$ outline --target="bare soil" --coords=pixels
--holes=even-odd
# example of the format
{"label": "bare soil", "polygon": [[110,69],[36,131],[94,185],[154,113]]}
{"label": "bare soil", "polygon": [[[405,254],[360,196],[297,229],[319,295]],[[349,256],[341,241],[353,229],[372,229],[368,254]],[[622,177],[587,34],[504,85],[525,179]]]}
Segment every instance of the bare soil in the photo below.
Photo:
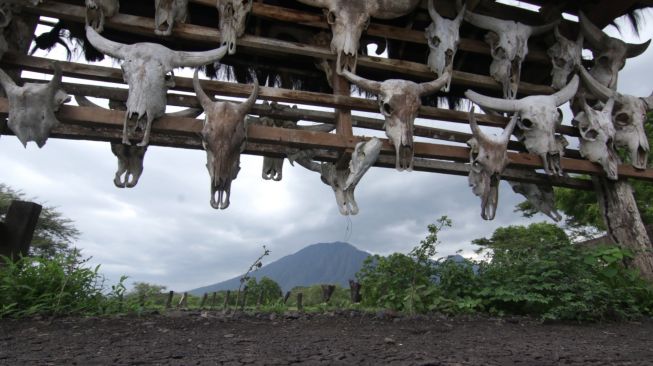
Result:
{"label": "bare soil", "polygon": [[567,324],[543,324],[535,320],[520,318],[496,319],[492,318],[396,317],[386,313],[366,315],[355,312],[343,312],[312,315],[296,314],[224,315],[220,312],[174,311],[163,315],[19,320],[0,320],[0,365],[244,365],[286,365],[291,364],[314,365],[631,365],[653,365],[653,321],[583,325]]}

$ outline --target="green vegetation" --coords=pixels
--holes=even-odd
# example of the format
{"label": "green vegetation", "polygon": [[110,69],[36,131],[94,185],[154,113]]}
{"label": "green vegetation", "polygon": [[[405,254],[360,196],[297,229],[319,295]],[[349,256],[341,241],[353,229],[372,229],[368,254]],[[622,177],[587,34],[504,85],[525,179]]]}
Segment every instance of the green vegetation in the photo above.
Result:
{"label": "green vegetation", "polygon": [[[548,223],[538,223],[527,226],[513,226],[497,229],[491,238],[482,238],[474,241],[488,256],[486,261],[424,261],[417,253],[422,253],[427,242],[437,243],[437,232],[445,226],[440,218],[438,225],[429,227],[429,237],[408,255],[396,253],[386,257],[374,256],[359,273],[365,306],[379,306],[400,311],[415,312],[435,311],[454,314],[476,312],[497,315],[530,315],[544,319],[590,321],[610,319],[627,319],[653,315],[653,286],[639,277],[637,270],[627,269],[624,265],[633,255],[617,247],[584,248],[573,244],[562,229]],[[433,246],[426,245],[428,254],[435,253]]]}

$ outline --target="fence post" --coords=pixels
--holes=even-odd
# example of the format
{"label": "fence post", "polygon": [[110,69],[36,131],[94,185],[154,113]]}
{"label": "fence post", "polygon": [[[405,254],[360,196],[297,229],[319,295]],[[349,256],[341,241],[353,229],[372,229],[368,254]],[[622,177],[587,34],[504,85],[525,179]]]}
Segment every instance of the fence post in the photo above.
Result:
{"label": "fence post", "polygon": [[169,291],[169,292],[165,307],[167,309],[171,308],[172,304],[173,297],[174,295],[174,291]]}
{"label": "fence post", "polygon": [[324,303],[328,303],[330,300],[336,288],[335,285],[321,285],[322,293],[322,299]]}
{"label": "fence post", "polygon": [[200,309],[203,309],[205,304],[208,297],[208,293],[204,293],[204,294],[201,301],[200,305]]}
{"label": "fence post", "polygon": [[302,304],[303,297],[303,293],[299,292],[298,294],[297,292],[297,305],[298,311],[303,311],[303,302]]}
{"label": "fence post", "polygon": [[362,298],[361,297],[360,293],[361,285],[359,282],[353,280],[349,280],[351,302],[354,303],[360,303]]}
{"label": "fence post", "polygon": [[212,295],[210,308],[213,309],[215,308],[217,296],[217,292],[213,292]]}
{"label": "fence post", "polygon": [[284,306],[285,305],[286,305],[289,298],[291,294],[291,291],[287,291],[283,299]]}
{"label": "fence post", "polygon": [[177,306],[177,308],[187,308],[187,294],[188,293],[184,292]]}
{"label": "fence post", "polygon": [[20,256],[27,256],[36,226],[42,209],[41,205],[35,203],[22,201],[12,201],[7,212],[4,223],[0,223],[0,255],[8,256],[11,260],[15,260]]}
{"label": "fence post", "polygon": [[227,311],[229,306],[230,296],[230,292],[231,291],[227,290],[225,296],[224,304],[223,309],[223,311]]}

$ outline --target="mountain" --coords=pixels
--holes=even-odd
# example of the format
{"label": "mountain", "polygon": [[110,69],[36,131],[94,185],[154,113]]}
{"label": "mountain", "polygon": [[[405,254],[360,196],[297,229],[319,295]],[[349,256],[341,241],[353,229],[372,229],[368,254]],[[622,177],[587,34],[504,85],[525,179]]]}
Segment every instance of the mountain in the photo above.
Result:
{"label": "mountain", "polygon": [[[360,250],[350,244],[341,242],[321,243],[310,245],[291,255],[286,256],[261,268],[257,271],[252,273],[252,277],[259,279],[263,277],[269,277],[278,283],[284,292],[290,290],[296,286],[308,286],[318,284],[338,284],[344,287],[348,287],[348,280],[353,279],[362,266],[363,262],[370,254]],[[223,290],[237,290],[240,284],[239,276],[225,281],[189,291],[193,296]]]}

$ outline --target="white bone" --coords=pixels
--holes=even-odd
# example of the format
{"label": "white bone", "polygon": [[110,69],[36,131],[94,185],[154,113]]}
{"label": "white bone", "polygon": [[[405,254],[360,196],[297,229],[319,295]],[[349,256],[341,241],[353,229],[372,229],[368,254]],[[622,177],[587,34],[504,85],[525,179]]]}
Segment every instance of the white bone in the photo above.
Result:
{"label": "white bone", "polygon": [[523,195],[531,204],[535,209],[549,217],[556,222],[560,221],[562,217],[555,207],[555,198],[553,189],[551,185],[545,185],[508,181],[514,192]]}
{"label": "white bone", "polygon": [[562,89],[568,82],[569,76],[575,72],[576,67],[580,64],[582,56],[583,43],[584,37],[580,32],[576,42],[572,42],[560,34],[558,27],[556,27],[554,33],[557,41],[552,47],[547,50],[547,54],[551,58],[552,64],[552,87],[557,90]]}
{"label": "white bone", "polygon": [[119,0],[85,0],[86,10],[86,24],[94,28],[97,32],[102,33],[104,29],[105,22],[107,18],[111,18],[119,12]]}
{"label": "white bone", "polygon": [[437,12],[434,4],[435,0],[428,0],[428,8],[432,23],[426,28],[425,35],[430,49],[427,63],[430,69],[438,76],[448,72],[450,77],[443,91],[448,92],[450,88],[451,80],[451,76],[453,73],[453,61],[458,48],[460,38],[459,35],[459,30],[465,11],[465,7],[460,10],[458,15],[455,19],[451,20],[441,17]]}
{"label": "white bone", "polygon": [[155,34],[162,36],[171,36],[175,23],[186,23],[188,16],[188,0],[155,0],[155,28],[154,30]]}
{"label": "white bone", "polygon": [[253,0],[217,0],[216,6],[219,13],[219,28],[221,41],[221,45],[228,47],[228,52],[230,55],[235,54],[237,39],[243,35],[245,30],[247,16],[252,8]]}

